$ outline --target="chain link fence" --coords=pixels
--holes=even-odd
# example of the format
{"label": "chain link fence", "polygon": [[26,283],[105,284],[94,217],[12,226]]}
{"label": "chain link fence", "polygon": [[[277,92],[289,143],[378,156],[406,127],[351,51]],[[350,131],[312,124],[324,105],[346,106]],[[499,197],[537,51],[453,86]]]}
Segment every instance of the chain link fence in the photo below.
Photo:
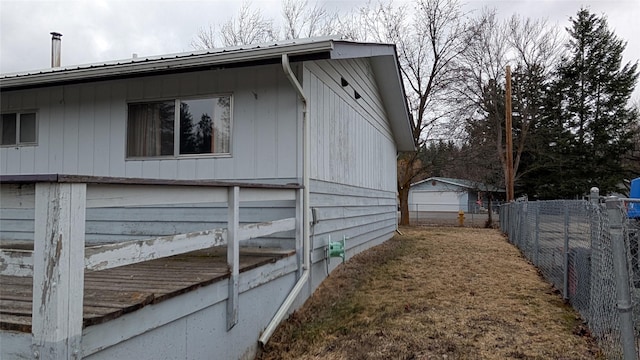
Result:
{"label": "chain link fence", "polygon": [[629,218],[625,207],[627,203],[623,200],[609,199],[605,203],[595,193],[590,200],[563,200],[509,203],[500,206],[500,228],[508,237],[537,268],[546,279],[555,286],[585,320],[592,334],[607,357],[611,359],[637,359],[640,348],[640,219]]}
{"label": "chain link fence", "polygon": [[[410,223],[414,225],[441,226],[459,226],[459,212],[462,211],[464,216],[463,226],[474,227],[485,227],[489,218],[489,206],[486,202],[468,202],[464,207],[459,204],[443,203],[410,203],[408,207]],[[497,222],[498,216],[498,212],[501,202],[494,200],[491,204],[491,215],[492,223]]]}

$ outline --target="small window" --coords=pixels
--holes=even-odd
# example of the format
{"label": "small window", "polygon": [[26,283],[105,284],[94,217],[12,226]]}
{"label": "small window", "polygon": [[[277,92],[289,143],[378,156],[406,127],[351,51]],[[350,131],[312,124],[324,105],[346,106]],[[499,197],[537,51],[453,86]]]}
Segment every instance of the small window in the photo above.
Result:
{"label": "small window", "polygon": [[219,96],[193,99],[180,99],[165,101],[129,104],[127,130],[127,157],[151,157],[208,154],[230,154],[231,124],[231,96]]}
{"label": "small window", "polygon": [[1,115],[0,132],[0,145],[4,146],[35,145],[37,142],[37,127],[36,112],[18,112],[16,113],[6,113]]}

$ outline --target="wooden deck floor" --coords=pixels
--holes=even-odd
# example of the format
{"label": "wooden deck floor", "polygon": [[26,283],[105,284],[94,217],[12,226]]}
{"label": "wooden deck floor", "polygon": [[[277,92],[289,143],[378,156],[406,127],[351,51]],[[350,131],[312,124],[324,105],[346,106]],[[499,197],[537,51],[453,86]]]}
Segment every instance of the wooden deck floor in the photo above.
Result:
{"label": "wooden deck floor", "polygon": [[[166,258],[100,271],[85,271],[83,310],[83,327],[108,321],[141,308],[147,305],[157,303],[195,289],[230,277],[226,262],[226,247],[219,247]],[[32,299],[32,278],[23,278],[7,276],[0,276],[0,329],[31,333]],[[295,250],[285,250],[241,248],[240,257],[240,273],[294,254]]]}

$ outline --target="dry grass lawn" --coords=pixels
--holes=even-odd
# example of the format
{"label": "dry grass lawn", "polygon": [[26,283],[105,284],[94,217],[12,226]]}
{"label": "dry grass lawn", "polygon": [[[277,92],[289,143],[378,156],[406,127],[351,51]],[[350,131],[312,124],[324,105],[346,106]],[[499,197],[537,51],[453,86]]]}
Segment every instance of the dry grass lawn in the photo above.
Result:
{"label": "dry grass lawn", "polygon": [[565,304],[558,294],[498,231],[489,229],[412,227],[400,229],[404,234],[354,257],[331,274],[305,305],[280,326],[258,359],[567,359],[599,359],[603,358],[575,311]]}

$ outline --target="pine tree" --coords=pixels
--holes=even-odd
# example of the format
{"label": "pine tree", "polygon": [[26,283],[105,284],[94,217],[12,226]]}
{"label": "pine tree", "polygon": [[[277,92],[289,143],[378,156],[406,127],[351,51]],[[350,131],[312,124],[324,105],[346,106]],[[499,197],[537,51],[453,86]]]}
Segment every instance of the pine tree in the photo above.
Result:
{"label": "pine tree", "polygon": [[193,115],[191,114],[188,103],[182,102],[180,104],[180,154],[194,154],[198,153],[196,129],[194,125]]}
{"label": "pine tree", "polygon": [[637,63],[622,65],[622,54],[627,44],[609,30],[605,16],[599,17],[582,8],[571,21],[571,27],[567,28],[570,37],[567,47],[568,53],[557,70],[557,77],[551,87],[546,102],[546,117],[541,125],[548,133],[550,146],[545,152],[548,159],[557,159],[552,171],[558,171],[555,176],[538,179],[538,188],[545,187],[545,197],[576,197],[588,192],[592,186],[598,186],[602,194],[611,192],[621,184],[627,173],[623,162],[624,155],[633,149],[634,126],[639,121],[637,111],[630,106],[629,101],[638,78]]}

